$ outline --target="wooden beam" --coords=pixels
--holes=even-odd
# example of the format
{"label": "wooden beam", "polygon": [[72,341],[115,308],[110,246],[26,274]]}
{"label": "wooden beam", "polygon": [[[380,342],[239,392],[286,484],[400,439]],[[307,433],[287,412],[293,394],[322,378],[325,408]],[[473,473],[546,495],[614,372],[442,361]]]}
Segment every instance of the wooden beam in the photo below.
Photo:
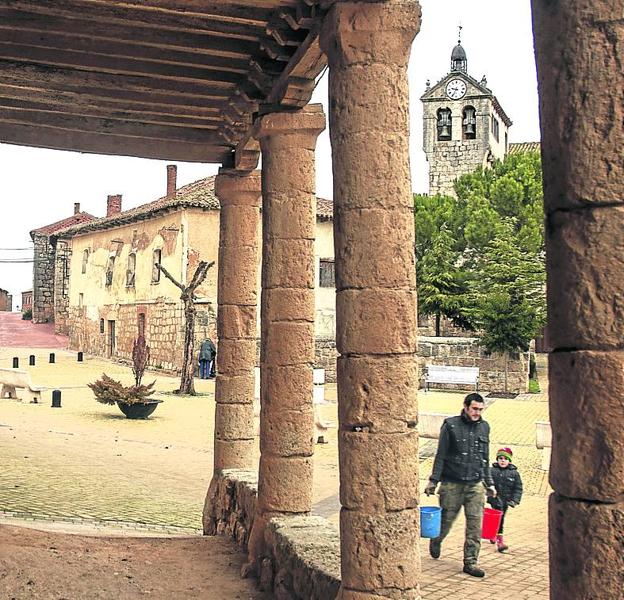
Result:
{"label": "wooden beam", "polygon": [[97,3],[81,0],[12,0],[0,0],[0,7],[6,7],[33,14],[56,16],[71,19],[79,15],[81,19],[114,25],[133,25],[163,31],[177,31],[223,35],[233,38],[252,40],[265,33],[266,22],[269,18],[270,11],[264,11],[254,16],[254,11],[246,10],[250,18],[230,19],[222,15],[200,15],[168,12],[165,19],[162,13],[140,7],[112,5],[108,3]]}
{"label": "wooden beam", "polygon": [[35,147],[98,154],[128,156],[174,161],[214,163],[221,163],[231,157],[231,148],[226,145],[143,139],[89,132],[62,130],[51,127],[34,126],[4,122],[0,121],[0,141],[4,143],[16,144]]}
{"label": "wooden beam", "polygon": [[220,139],[217,132],[213,130],[162,125],[155,125],[137,122],[127,122],[110,119],[91,117],[80,117],[37,110],[28,110],[0,107],[0,123],[8,123],[30,125],[38,127],[98,134],[109,134],[134,138],[209,144],[220,143]]}
{"label": "wooden beam", "polygon": [[[78,40],[84,38],[98,45],[102,48],[111,46],[114,50],[119,43],[131,46],[161,48],[205,55],[219,56],[236,59],[242,55],[247,57],[257,51],[258,37],[245,36],[249,39],[234,39],[228,36],[205,33],[183,32],[141,27],[131,22],[113,25],[81,18],[79,14],[70,18],[26,13],[10,9],[3,8],[0,0],[0,27],[7,32],[13,31],[19,36],[32,34],[29,39],[34,39],[38,36],[42,37],[40,44],[45,46],[48,38],[53,40],[60,36],[65,36],[65,42],[60,47],[72,47],[79,44]],[[135,47],[134,52],[140,51]]]}
{"label": "wooden beam", "polygon": [[63,89],[75,91],[88,90],[102,90],[103,95],[110,93],[118,94],[122,97],[128,93],[135,99],[154,97],[160,94],[166,97],[180,97],[188,99],[194,98],[207,103],[211,101],[223,101],[232,94],[231,89],[213,88],[209,81],[200,82],[194,81],[180,81],[135,75],[124,75],[83,71],[78,73],[68,68],[37,65],[0,60],[0,77],[10,77],[14,81],[23,81],[40,88]]}

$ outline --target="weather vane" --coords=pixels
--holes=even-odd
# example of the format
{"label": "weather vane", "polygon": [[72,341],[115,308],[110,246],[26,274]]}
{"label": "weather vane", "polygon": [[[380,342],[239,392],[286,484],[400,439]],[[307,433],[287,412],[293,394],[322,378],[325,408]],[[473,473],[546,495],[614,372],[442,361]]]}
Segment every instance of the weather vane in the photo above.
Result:
{"label": "weather vane", "polygon": [[461,32],[463,27],[460,24],[458,27],[458,44],[462,43],[461,42]]}

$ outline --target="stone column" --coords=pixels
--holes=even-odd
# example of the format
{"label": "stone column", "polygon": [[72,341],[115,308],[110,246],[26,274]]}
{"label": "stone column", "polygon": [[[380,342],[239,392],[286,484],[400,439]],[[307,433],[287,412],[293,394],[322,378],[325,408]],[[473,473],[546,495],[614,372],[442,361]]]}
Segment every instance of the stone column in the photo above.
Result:
{"label": "stone column", "polygon": [[267,521],[274,515],[309,513],[312,501],[313,410],[313,380],[315,304],[314,300],[315,176],[314,156],[317,137],[325,127],[325,116],[320,105],[311,105],[299,111],[269,114],[261,118],[256,129],[262,152],[263,233],[261,323],[261,378],[260,459],[258,493],[258,508],[249,545],[251,567],[256,568],[263,555],[263,533]]}
{"label": "stone column", "polygon": [[254,439],[254,369],[256,362],[257,308],[257,276],[259,264],[259,237],[261,188],[259,171],[241,173],[234,170],[221,168],[215,180],[215,192],[221,205],[220,216],[218,268],[217,314],[218,362],[215,392],[216,404],[214,446],[214,468],[216,474],[224,469],[251,469]]}
{"label": "stone column", "polygon": [[624,545],[622,535],[624,519],[624,335],[624,144],[624,69],[621,57],[624,40],[621,2],[574,0],[559,2],[533,0],[535,41],[539,81],[546,224],[548,313],[550,415],[553,437],[550,482],[554,491],[550,499],[549,529],[551,598],[608,600],[621,597],[624,578]]}
{"label": "stone column", "polygon": [[334,182],[334,230],[336,273],[339,426],[341,569],[342,579],[341,598],[361,600],[383,598],[419,599],[419,499],[417,409],[417,325],[415,277],[413,203],[409,173],[407,64],[411,43],[420,25],[420,8],[416,2],[338,2],[326,16],[320,42],[329,59],[329,103]]}

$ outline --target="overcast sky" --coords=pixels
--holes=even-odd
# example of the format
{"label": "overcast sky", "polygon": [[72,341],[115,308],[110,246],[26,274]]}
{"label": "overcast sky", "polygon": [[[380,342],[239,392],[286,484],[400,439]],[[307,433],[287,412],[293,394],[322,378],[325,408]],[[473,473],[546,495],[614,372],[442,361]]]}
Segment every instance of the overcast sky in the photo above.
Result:
{"label": "overcast sky", "polygon": [[[510,142],[539,141],[537,90],[529,0],[470,0],[421,0],[423,15],[421,30],[413,45],[409,69],[411,116],[411,136],[410,147],[413,190],[426,193],[428,177],[427,163],[422,148],[422,106],[420,100],[427,78],[434,84],[449,72],[451,50],[457,42],[458,24],[462,25],[462,43],[467,53],[469,74],[479,80],[486,74],[488,85],[513,123],[510,132]],[[32,264],[3,264],[4,259],[32,258],[32,252],[6,249],[31,247],[28,231],[72,215],[74,202],[81,202],[81,209],[99,217],[104,215],[107,194],[122,194],[124,210],[164,196],[166,181],[166,162],[54,151],[0,144],[1,201],[0,244],[0,287],[14,294],[14,305],[21,305],[21,291],[32,288]],[[331,152],[327,130],[319,139],[317,150],[317,194],[327,198],[332,198],[331,167]],[[215,174],[219,165],[178,163],[178,186]],[[327,86],[326,77],[319,82],[312,101],[326,104]]]}

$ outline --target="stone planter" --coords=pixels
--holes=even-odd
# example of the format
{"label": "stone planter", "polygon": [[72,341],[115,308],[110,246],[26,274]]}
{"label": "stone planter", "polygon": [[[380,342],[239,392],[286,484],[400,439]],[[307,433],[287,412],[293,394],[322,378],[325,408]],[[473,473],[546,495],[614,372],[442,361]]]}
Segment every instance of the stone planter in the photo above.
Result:
{"label": "stone planter", "polygon": [[117,400],[117,405],[127,418],[132,419],[146,419],[154,412],[158,405],[163,400],[151,400],[144,403],[140,403],[130,404],[118,401]]}

